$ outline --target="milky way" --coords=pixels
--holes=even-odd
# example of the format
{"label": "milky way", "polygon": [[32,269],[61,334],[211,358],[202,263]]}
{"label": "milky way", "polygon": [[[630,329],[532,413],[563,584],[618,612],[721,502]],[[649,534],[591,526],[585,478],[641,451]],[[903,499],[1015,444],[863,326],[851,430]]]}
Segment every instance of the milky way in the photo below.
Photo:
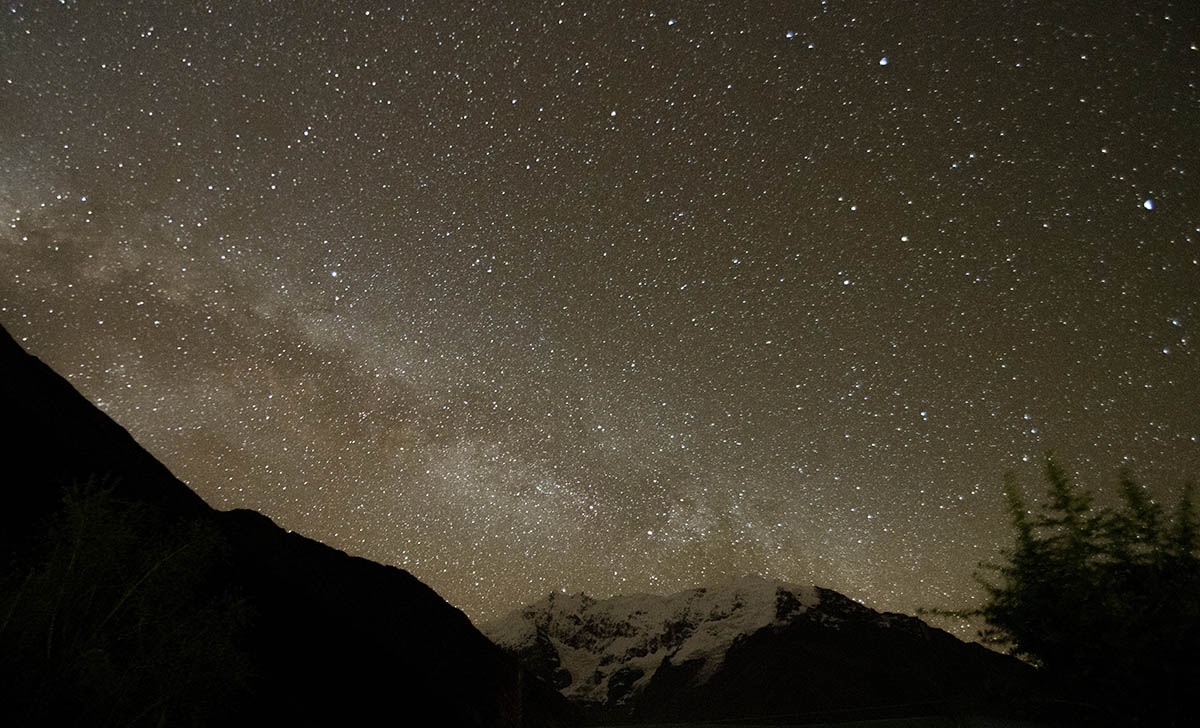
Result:
{"label": "milky way", "polygon": [[961,606],[976,595],[970,573],[1007,542],[1001,474],[1014,468],[1035,488],[1041,452],[1053,447],[1084,483],[1106,487],[1126,465],[1166,501],[1200,466],[1197,327],[1200,284],[1200,24],[1195,3],[830,2],[756,3],[413,3],[8,2],[0,22],[0,321],[217,508],[257,508],[285,526],[353,553],[408,569],[474,618],[488,618],[557,589],[592,593],[666,592],[752,573],[834,588],[876,607]]}

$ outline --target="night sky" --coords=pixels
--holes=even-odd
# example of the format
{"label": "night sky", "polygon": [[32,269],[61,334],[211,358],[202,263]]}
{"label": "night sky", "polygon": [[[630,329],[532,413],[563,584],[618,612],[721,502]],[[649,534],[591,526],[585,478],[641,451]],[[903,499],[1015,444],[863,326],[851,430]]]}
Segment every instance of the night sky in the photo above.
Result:
{"label": "night sky", "polygon": [[750,574],[833,588],[881,609],[964,606],[976,593],[970,573],[1008,541],[1001,474],[1014,468],[1037,490],[1041,452],[1051,447],[1086,484],[1106,486],[1127,466],[1167,502],[1200,470],[1200,9],[1190,2],[878,2],[558,3],[110,2],[6,2],[0,24],[0,321],[217,508],[257,508],[287,528],[413,573],[477,620],[555,592],[666,592]]}

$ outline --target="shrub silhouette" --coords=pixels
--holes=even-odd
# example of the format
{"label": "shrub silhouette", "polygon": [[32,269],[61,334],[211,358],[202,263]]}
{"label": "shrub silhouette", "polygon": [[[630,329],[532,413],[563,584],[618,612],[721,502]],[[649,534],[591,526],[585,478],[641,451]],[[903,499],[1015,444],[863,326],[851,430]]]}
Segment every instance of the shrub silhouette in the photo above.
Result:
{"label": "shrub silhouette", "polygon": [[245,603],[222,583],[218,573],[227,556],[224,539],[212,523],[174,520],[146,505],[120,501],[108,483],[94,479],[67,489],[61,507],[47,525],[45,539],[15,556],[6,567],[0,587],[0,723],[11,725],[207,725],[219,722],[245,695],[253,674],[248,654],[239,647],[238,637],[249,616]]}

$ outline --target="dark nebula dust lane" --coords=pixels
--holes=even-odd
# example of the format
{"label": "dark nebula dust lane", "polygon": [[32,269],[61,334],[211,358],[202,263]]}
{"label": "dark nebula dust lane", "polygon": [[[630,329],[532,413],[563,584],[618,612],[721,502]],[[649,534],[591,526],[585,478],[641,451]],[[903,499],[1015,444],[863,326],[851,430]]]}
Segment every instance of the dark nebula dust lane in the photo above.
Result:
{"label": "dark nebula dust lane", "polygon": [[214,506],[257,508],[283,525],[353,553],[407,568],[477,620],[562,589],[599,595],[672,591],[749,574],[823,585],[887,610],[963,605],[977,593],[970,572],[1007,542],[1000,475],[1013,468],[1036,487],[1040,454],[1050,447],[1088,484],[1110,483],[1127,466],[1164,500],[1200,470],[1197,327],[1200,323],[1200,18],[1194,3],[857,3],[828,1],[737,4],[549,3],[496,4],[8,2],[0,29],[0,320],[31,351],[67,377]]}

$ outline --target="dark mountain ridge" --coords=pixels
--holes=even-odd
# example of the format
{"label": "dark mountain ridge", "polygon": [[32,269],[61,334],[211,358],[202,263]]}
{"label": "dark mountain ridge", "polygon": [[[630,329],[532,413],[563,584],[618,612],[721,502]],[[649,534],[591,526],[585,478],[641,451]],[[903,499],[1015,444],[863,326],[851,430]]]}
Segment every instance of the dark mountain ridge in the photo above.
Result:
{"label": "dark mountain ridge", "polygon": [[[0,633],[0,661],[6,686],[0,699],[0,724],[205,724],[214,720],[236,725],[317,725],[359,723],[405,725],[536,726],[557,724],[564,711],[562,698],[524,674],[515,661],[492,644],[461,613],[406,571],[355,557],[282,528],[253,510],[215,511],[118,426],[0,328],[0,406],[5,430],[0,447],[6,505],[0,511],[0,540],[5,546],[4,623]],[[188,677],[198,688],[188,695],[154,673],[190,667]],[[106,720],[95,714],[98,704],[109,714]]]}

